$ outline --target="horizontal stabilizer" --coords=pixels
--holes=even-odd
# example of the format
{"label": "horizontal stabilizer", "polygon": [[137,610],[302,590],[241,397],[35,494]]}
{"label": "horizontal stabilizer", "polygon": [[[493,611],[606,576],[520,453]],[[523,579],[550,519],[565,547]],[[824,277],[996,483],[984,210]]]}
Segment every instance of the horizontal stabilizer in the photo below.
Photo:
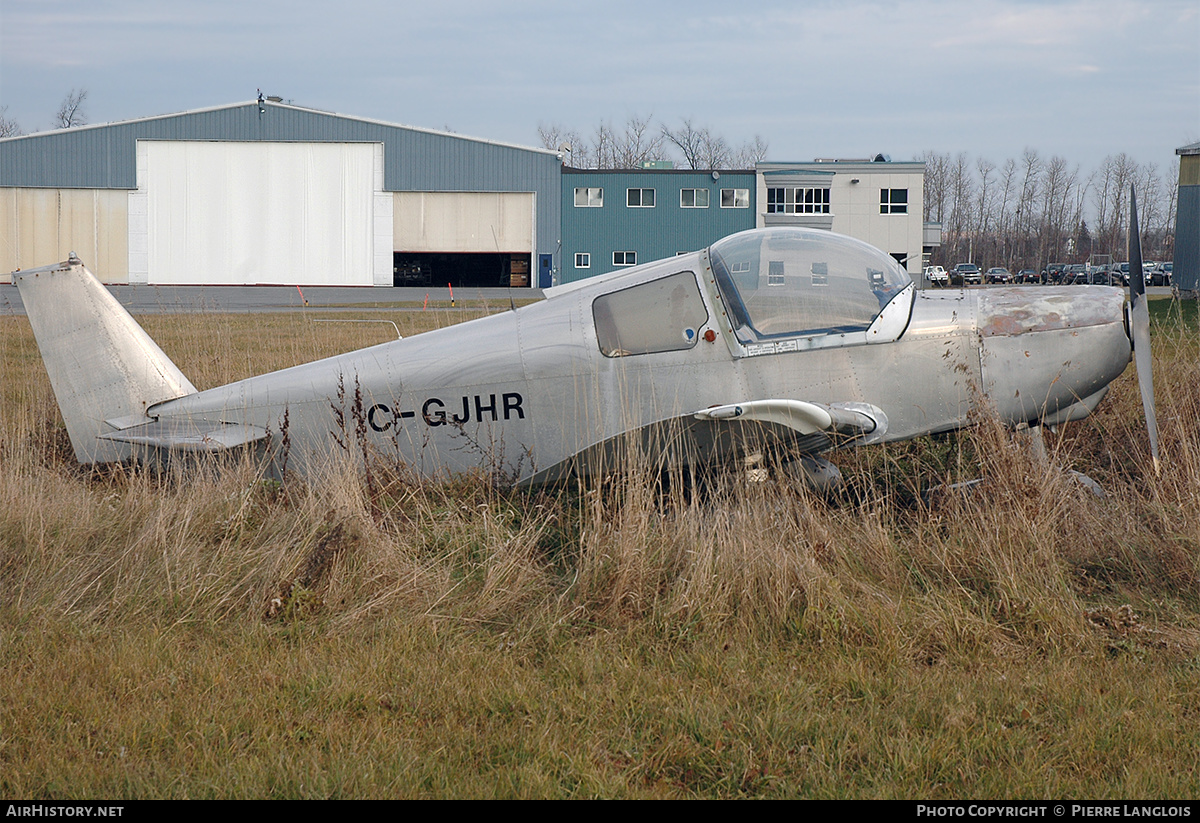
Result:
{"label": "horizontal stabilizer", "polygon": [[102,440],[131,444],[144,447],[197,452],[217,452],[253,443],[268,438],[268,433],[262,428],[244,424],[198,421],[187,419],[166,419],[153,421],[100,436]]}

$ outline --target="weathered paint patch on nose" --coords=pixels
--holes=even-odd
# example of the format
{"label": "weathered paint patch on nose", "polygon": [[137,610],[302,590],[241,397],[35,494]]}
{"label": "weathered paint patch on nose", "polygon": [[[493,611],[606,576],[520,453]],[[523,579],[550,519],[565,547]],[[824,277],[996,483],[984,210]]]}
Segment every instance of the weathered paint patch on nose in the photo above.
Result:
{"label": "weathered paint patch on nose", "polygon": [[1014,336],[1033,332],[1083,328],[1121,321],[1124,296],[1122,290],[1108,287],[1081,286],[1057,288],[1013,288],[981,290],[979,301],[979,332],[982,337]]}
{"label": "weathered paint patch on nose", "polygon": [[1129,342],[1123,325],[1123,291],[1105,287],[1067,287],[1059,289],[1032,288],[993,290],[980,296],[978,322],[981,367],[984,388],[1002,418],[1013,422],[1032,421],[1057,414],[1094,395],[1119,375],[1129,361]]}

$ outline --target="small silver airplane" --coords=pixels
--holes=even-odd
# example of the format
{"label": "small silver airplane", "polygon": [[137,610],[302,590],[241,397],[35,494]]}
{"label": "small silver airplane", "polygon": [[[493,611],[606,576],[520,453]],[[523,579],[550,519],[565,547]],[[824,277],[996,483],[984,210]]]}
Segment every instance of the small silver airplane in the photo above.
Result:
{"label": "small silver airplane", "polygon": [[332,454],[366,448],[392,456],[426,477],[483,470],[522,485],[613,470],[623,449],[635,444],[665,466],[737,460],[750,454],[776,454],[815,488],[837,483],[838,470],[820,455],[837,446],[895,441],[963,427],[985,407],[1013,426],[1054,425],[1089,415],[1136,351],[1148,420],[1154,422],[1143,277],[1130,275],[1132,308],[1126,316],[1122,290],[1102,286],[918,290],[897,261],[866,243],[825,231],[770,227],[734,234],[703,250],[550,289],[545,300],[521,308],[203,391],[197,389],[79,260],[14,273],[75,452],[84,464],[154,457],[166,453],[261,448],[292,470],[313,474]]}

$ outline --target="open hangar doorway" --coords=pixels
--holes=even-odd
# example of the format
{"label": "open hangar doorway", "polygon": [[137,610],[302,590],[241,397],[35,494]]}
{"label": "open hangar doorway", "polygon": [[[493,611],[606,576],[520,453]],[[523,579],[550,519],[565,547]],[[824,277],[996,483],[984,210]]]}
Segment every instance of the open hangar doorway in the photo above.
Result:
{"label": "open hangar doorway", "polygon": [[394,193],[393,220],[393,284],[411,286],[499,288],[526,287],[531,284],[531,264],[536,246],[536,195],[532,192],[427,192],[403,191]]}
{"label": "open hangar doorway", "polygon": [[393,255],[393,285],[413,287],[427,286],[444,287],[448,284],[455,288],[522,288],[531,286],[530,269],[531,255],[527,253],[457,253],[396,251]]}

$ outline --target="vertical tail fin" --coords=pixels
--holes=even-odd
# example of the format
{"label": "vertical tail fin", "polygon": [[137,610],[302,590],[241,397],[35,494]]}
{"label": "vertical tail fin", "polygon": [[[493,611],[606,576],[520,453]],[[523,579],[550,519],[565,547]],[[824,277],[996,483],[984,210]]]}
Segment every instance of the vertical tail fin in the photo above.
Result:
{"label": "vertical tail fin", "polygon": [[109,462],[128,458],[132,450],[128,444],[99,439],[101,435],[148,421],[144,411],[153,404],[197,392],[194,386],[74,254],[64,263],[14,273],[13,278],[18,287],[76,455],[81,463]]}

